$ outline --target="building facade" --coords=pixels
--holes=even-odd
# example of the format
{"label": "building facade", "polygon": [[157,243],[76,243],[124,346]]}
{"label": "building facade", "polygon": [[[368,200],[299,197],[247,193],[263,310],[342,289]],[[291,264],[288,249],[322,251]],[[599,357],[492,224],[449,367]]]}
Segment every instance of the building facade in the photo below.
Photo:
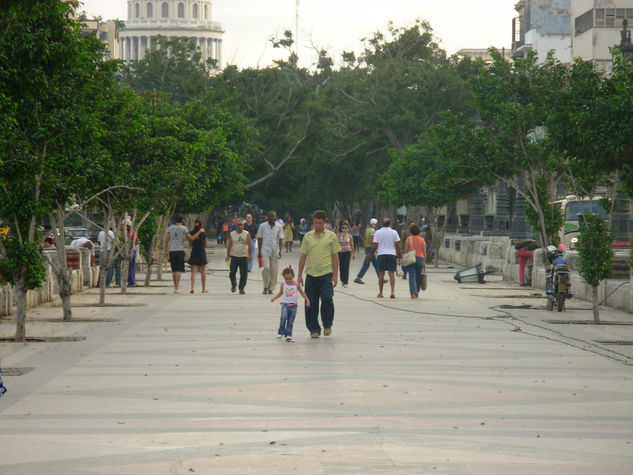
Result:
{"label": "building facade", "polygon": [[152,47],[152,43],[158,35],[168,39],[181,38],[189,38],[193,40],[201,53],[203,62],[209,59],[217,61],[217,67],[220,68],[222,63],[222,39],[223,31],[220,24],[212,21],[212,0],[128,0],[128,18],[125,24],[125,28],[119,32],[119,42],[120,58],[126,61],[139,60],[143,59],[147,51]]}
{"label": "building facade", "polygon": [[519,15],[513,19],[512,30],[512,53],[514,58],[524,58],[529,51],[535,51],[540,62],[545,60],[549,51],[553,51],[556,58],[563,63],[571,63],[572,57],[571,36],[572,32],[571,23],[573,0],[521,0],[514,6]]}
{"label": "building facade", "polygon": [[572,5],[572,21],[573,40],[572,44],[573,56],[586,60],[592,61],[600,65],[607,71],[611,70],[613,62],[611,48],[615,45],[620,43],[623,20],[627,20],[629,25],[633,25],[633,0],[573,0]]}

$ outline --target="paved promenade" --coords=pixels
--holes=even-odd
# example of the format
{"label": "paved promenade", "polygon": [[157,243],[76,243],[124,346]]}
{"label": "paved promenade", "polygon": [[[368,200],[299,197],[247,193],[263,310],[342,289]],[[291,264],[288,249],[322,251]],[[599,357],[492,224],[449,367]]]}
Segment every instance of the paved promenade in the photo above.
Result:
{"label": "paved promenade", "polygon": [[[128,297],[109,290],[108,303],[120,305],[95,309],[96,289],[75,297],[77,322],[61,323],[61,309],[48,306],[29,312],[28,336],[81,337],[85,340],[21,344],[0,342],[3,369],[33,368],[21,376],[4,377],[9,393],[0,400],[0,474],[274,474],[295,473],[356,474],[379,473],[516,474],[633,474],[633,346],[597,342],[633,342],[633,326],[547,323],[551,319],[581,321],[593,318],[586,302],[570,300],[566,313],[546,312],[543,298],[531,298],[531,291],[489,277],[486,285],[456,283],[452,277],[456,269],[429,269],[429,288],[418,301],[409,298],[407,282],[397,279],[396,299],[377,299],[377,278],[371,269],[362,285],[338,286],[335,295],[336,312],[332,335],[310,340],[301,308],[295,321],[294,344],[275,340],[280,306],[262,294],[261,272],[253,269],[244,295],[231,294],[223,249],[213,248],[208,273],[209,294],[189,294],[189,274],[184,275],[183,293],[174,294],[168,281],[131,289]],[[605,321],[633,324],[633,315],[607,309],[601,313]],[[15,322],[0,320],[0,336],[12,336]],[[297,267],[298,251],[283,254],[282,263]],[[360,266],[360,257],[352,262],[352,280]]]}

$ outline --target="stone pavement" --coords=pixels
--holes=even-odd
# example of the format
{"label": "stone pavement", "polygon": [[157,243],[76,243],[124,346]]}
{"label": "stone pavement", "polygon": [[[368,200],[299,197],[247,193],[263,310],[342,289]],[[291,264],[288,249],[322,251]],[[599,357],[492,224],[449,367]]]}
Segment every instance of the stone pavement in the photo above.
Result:
{"label": "stone pavement", "polygon": [[[3,368],[34,368],[24,375],[4,377],[10,393],[0,400],[0,474],[192,474],[273,473],[628,474],[633,473],[633,346],[599,343],[595,341],[633,341],[633,326],[548,324],[549,319],[591,320],[587,303],[572,301],[564,314],[546,312],[543,298],[532,298],[530,289],[519,288],[489,277],[489,284],[457,284],[452,278],[455,269],[429,269],[429,289],[417,300],[409,299],[407,282],[397,280],[397,299],[377,299],[376,274],[367,273],[366,284],[336,288],[336,313],[332,336],[311,340],[305,328],[303,310],[298,310],[293,344],[275,339],[280,306],[261,294],[261,273],[253,270],[244,296],[230,293],[223,249],[212,253],[208,273],[209,294],[189,293],[188,273],[181,294],[174,294],[167,282],[155,282],[151,288],[135,288],[125,298],[110,290],[107,301],[127,306],[100,308],[78,306],[75,313],[82,321],[67,323],[46,320],[60,317],[60,308],[37,309],[27,327],[29,336],[80,336],[83,342],[0,343]],[[603,320],[633,324],[633,316],[604,308]],[[97,300],[95,289],[75,298],[81,306]],[[13,335],[13,322],[1,320],[0,337]],[[284,253],[282,263],[297,265],[298,252]],[[351,264],[353,277],[360,266],[359,258]],[[527,304],[534,308],[497,308]]]}

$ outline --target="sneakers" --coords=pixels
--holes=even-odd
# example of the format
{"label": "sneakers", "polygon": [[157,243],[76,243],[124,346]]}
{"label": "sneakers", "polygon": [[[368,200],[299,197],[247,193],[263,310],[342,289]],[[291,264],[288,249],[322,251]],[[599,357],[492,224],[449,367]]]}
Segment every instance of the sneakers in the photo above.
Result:
{"label": "sneakers", "polygon": [[325,328],[324,331],[324,335],[326,336],[330,336],[332,332],[332,329],[330,328]]}
{"label": "sneakers", "polygon": [[292,343],[290,342],[295,342],[295,341],[292,337],[288,336],[287,338],[286,336],[286,342]]}
{"label": "sneakers", "polygon": [[231,292],[233,293],[237,292],[236,291],[237,286],[234,284],[232,284],[231,287]]}
{"label": "sneakers", "polygon": [[311,338],[316,339],[320,337],[319,333],[311,333],[310,336]]}
{"label": "sneakers", "polygon": [[239,292],[239,294],[243,294],[241,295],[245,294],[245,291],[242,289],[240,289]]}
{"label": "sneakers", "polygon": [[364,284],[364,283],[358,276],[355,280],[354,278],[354,282],[358,284]]}
{"label": "sneakers", "polygon": [[284,337],[283,336],[282,334],[277,334],[277,337],[275,337],[279,340],[280,340]]}
{"label": "sneakers", "polygon": [[268,289],[266,288],[264,288],[262,294],[268,294]]}

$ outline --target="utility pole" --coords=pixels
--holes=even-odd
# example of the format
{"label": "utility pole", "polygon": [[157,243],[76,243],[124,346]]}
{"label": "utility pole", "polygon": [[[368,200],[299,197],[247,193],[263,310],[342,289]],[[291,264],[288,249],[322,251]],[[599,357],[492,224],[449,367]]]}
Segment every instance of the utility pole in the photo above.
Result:
{"label": "utility pole", "polygon": [[300,0],[296,0],[296,6],[295,27],[295,54],[297,58],[297,62],[299,57],[298,51],[299,47],[299,29],[300,7]]}

